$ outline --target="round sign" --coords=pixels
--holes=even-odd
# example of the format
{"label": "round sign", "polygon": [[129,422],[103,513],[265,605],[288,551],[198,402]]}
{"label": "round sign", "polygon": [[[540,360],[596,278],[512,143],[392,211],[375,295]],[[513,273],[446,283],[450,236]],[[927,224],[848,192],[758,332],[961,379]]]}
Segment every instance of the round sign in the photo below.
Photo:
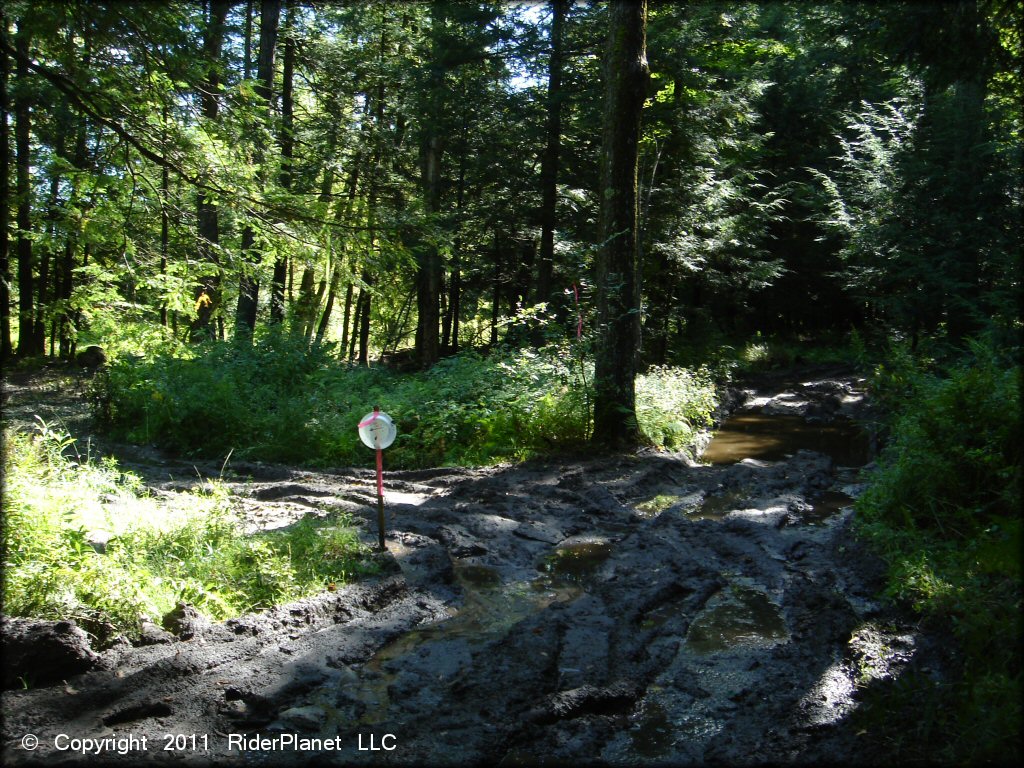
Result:
{"label": "round sign", "polygon": [[389,415],[381,411],[369,413],[361,419],[358,429],[360,438],[367,447],[375,449],[387,449],[394,441],[397,434],[397,428]]}

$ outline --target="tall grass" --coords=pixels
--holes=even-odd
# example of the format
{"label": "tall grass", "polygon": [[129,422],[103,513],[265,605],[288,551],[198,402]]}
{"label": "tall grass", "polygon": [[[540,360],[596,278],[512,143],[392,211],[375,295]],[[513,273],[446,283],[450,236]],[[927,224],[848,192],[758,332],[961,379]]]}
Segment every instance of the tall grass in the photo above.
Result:
{"label": "tall grass", "polygon": [[64,456],[73,446],[73,439],[42,424],[37,436],[9,432],[4,435],[3,555],[5,612],[9,615],[74,620],[102,641],[116,634],[137,636],[144,618],[158,622],[179,601],[190,602],[212,619],[223,619],[307,595],[359,575],[368,568],[356,534],[345,518],[324,522],[306,520],[279,531],[245,535],[225,489],[213,483],[201,491],[157,499],[147,493],[138,478],[120,471],[113,461],[70,460]]}

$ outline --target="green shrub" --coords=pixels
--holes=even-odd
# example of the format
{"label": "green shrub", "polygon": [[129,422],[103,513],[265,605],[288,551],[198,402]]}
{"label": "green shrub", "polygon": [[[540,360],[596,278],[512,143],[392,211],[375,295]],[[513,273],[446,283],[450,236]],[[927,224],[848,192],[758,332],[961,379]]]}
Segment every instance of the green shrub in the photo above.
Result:
{"label": "green shrub", "polygon": [[657,446],[677,450],[691,446],[699,431],[710,427],[712,414],[717,404],[711,373],[703,366],[694,373],[682,368],[654,367],[637,378],[637,415],[641,431]]}
{"label": "green shrub", "polygon": [[891,440],[881,455],[871,484],[856,504],[858,533],[870,540],[889,562],[887,595],[915,610],[936,633],[952,635],[955,661],[950,682],[938,687],[925,680],[911,680],[902,688],[871,703],[886,732],[903,728],[889,713],[895,707],[931,711],[928,728],[911,740],[889,733],[908,759],[962,762],[1005,761],[1017,754],[1021,708],[1021,475],[1022,453],[1020,396],[1021,370],[988,345],[974,342],[968,357],[941,374],[928,371],[934,367],[902,352],[877,372],[873,386],[890,413]]}
{"label": "green shrub", "polygon": [[1001,367],[991,355],[982,353],[969,362],[954,367],[947,377],[925,374],[901,365],[899,374],[890,369],[883,371],[886,389],[898,389],[898,395],[887,394],[891,401],[904,403],[904,408],[894,421],[891,442],[880,457],[883,470],[878,475],[858,504],[864,519],[879,520],[905,528],[929,529],[951,538],[969,539],[990,524],[1016,516],[1021,496],[1020,368]]}
{"label": "green shrub", "polygon": [[[374,455],[359,442],[355,425],[376,404],[395,419],[399,435],[387,454],[387,466],[412,468],[450,464],[489,464],[554,451],[577,450],[586,444],[590,428],[592,366],[581,359],[580,350],[563,342],[539,349],[496,350],[486,357],[470,350],[444,360],[424,373],[406,374],[339,363],[324,349],[308,351],[288,338],[274,336],[254,345],[219,344],[199,349],[186,358],[162,357],[133,365],[113,364],[106,397],[115,433],[130,440],[152,442],[183,453],[214,458],[232,456],[314,465],[355,466],[372,464]],[[660,368],[638,379],[638,407],[641,426],[656,444],[681,449],[707,421],[714,404],[711,378],[707,371]]]}

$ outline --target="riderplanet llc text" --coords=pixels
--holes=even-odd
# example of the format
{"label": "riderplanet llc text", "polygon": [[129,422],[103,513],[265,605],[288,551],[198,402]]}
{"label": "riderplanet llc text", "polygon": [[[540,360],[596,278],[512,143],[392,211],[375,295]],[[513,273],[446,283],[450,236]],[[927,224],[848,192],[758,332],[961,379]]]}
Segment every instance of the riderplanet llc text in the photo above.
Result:
{"label": "riderplanet llc text", "polygon": [[[350,740],[339,737],[324,738],[299,736],[288,732],[270,736],[231,734],[227,735],[227,746],[229,751],[287,752],[338,751],[350,746]],[[357,750],[364,752],[394,751],[397,747],[397,737],[390,733],[380,735],[359,733],[357,737]]]}

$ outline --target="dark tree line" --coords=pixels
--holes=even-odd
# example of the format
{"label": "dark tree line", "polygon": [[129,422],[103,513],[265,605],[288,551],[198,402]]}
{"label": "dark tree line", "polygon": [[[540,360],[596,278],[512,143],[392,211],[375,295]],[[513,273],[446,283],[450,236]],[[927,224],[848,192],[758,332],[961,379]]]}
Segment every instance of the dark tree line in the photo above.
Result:
{"label": "dark tree line", "polygon": [[574,334],[578,290],[600,382],[594,435],[605,443],[632,439],[631,377],[645,365],[668,363],[683,345],[757,332],[811,335],[874,327],[909,338],[1014,332],[1020,288],[1021,8],[1010,0],[886,3],[640,3],[507,5],[495,2],[312,4],[291,0],[205,0],[148,4],[14,1],[0,10],[0,254],[3,357],[74,356],[77,340],[133,331],[171,346],[282,332],[314,344],[337,343],[341,357],[364,362],[405,351],[424,368],[456,350],[498,343],[536,344]]}

